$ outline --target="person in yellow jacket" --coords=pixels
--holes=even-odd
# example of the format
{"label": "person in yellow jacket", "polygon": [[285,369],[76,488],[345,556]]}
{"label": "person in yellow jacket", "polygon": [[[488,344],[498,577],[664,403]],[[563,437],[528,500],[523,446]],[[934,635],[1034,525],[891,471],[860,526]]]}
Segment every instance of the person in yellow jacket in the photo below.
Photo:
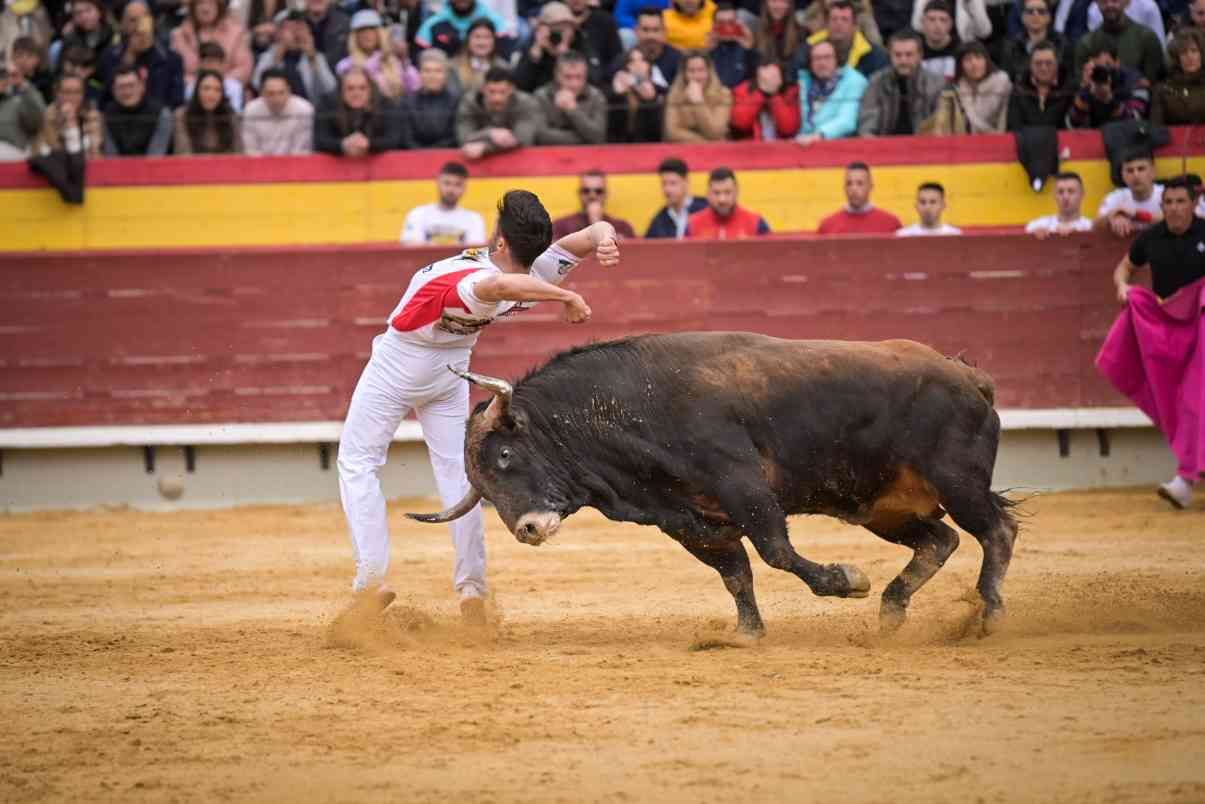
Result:
{"label": "person in yellow jacket", "polygon": [[668,44],[680,50],[692,50],[705,49],[708,44],[708,35],[712,29],[716,6],[714,0],[674,0],[669,8],[664,12],[663,17]]}
{"label": "person in yellow jacket", "polygon": [[810,46],[822,41],[829,41],[836,47],[839,65],[852,67],[868,78],[874,73],[889,64],[889,59],[884,49],[870,42],[858,27],[855,7],[851,0],[830,0],[828,7],[827,27],[811,35],[807,41]]}

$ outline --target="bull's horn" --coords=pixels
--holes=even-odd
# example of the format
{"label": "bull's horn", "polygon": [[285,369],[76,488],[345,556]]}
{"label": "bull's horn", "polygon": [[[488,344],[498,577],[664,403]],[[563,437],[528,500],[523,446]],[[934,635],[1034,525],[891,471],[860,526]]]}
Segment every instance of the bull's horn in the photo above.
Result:
{"label": "bull's horn", "polygon": [[455,505],[445,510],[435,514],[426,514],[406,513],[405,516],[414,520],[426,523],[446,523],[461,518],[472,510],[482,500],[482,495],[471,487],[463,499]]}
{"label": "bull's horn", "polygon": [[491,405],[494,410],[494,415],[501,417],[508,415],[513,389],[512,385],[504,380],[470,372],[461,371],[450,365],[448,369],[458,376],[490,391],[495,395],[496,399]]}

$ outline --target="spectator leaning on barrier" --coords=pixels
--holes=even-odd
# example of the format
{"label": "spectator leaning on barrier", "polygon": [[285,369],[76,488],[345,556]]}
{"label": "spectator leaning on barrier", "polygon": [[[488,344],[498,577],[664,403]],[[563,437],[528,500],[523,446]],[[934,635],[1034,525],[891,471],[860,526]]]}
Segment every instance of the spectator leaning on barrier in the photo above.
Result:
{"label": "spectator leaning on barrier", "polygon": [[1140,73],[1146,81],[1152,83],[1161,79],[1164,69],[1163,45],[1157,36],[1147,27],[1131,20],[1125,14],[1126,0],[1095,0],[1104,19],[1101,27],[1081,38],[1076,45],[1075,56],[1075,71],[1079,76],[1093,56],[1104,51],[1111,52],[1121,66]]}
{"label": "spectator leaning on barrier", "polygon": [[798,83],[784,81],[783,68],[776,63],[766,63],[758,67],[754,78],[739,85],[733,91],[731,129],[734,138],[761,141],[773,141],[793,138],[798,131],[800,123],[800,88]]}
{"label": "spectator leaning on barrier", "polygon": [[1205,72],[1202,68],[1202,57],[1205,50],[1205,33],[1195,29],[1187,29],[1179,32],[1174,36],[1168,50],[1172,68],[1167,80],[1155,86],[1152,92],[1151,123],[1157,125],[1192,125],[1205,123]]}
{"label": "spectator leaning on barrier", "polygon": [[713,0],[673,0],[663,15],[666,31],[667,42],[680,50],[702,49],[708,47],[708,36],[711,31],[716,6]]}
{"label": "spectator leaning on barrier", "polygon": [[901,237],[961,235],[961,230],[942,221],[942,216],[946,208],[945,190],[942,184],[935,182],[925,182],[918,187],[915,206],[919,219],[919,223],[897,229],[895,235]]}
{"label": "spectator leaning on barrier", "polygon": [[668,90],[668,83],[657,66],[649,61],[640,47],[634,47],[627,53],[621,68],[615,72],[608,95],[608,143],[659,142],[662,138],[664,126],[665,97]]}
{"label": "spectator leaning on barrier", "polygon": [[249,43],[249,35],[242,23],[229,9],[226,0],[190,0],[187,5],[188,13],[183,23],[172,30],[170,36],[171,48],[182,60],[185,83],[194,85],[202,57],[200,50],[202,44],[210,42],[219,44],[227,60],[218,71],[241,85],[250,81],[254,65]]}
{"label": "spectator leaning on barrier", "polygon": [[256,66],[253,83],[258,87],[266,70],[274,68],[282,69],[288,77],[291,92],[316,104],[338,87],[333,70],[316,47],[315,41],[302,13],[294,10],[283,10],[276,15],[277,31],[274,45],[262,54]]}
{"label": "spectator leaning on barrier", "polygon": [[405,123],[405,148],[434,148],[455,147],[457,106],[460,99],[449,87],[449,65],[446,53],[436,48],[429,48],[419,55],[420,86],[417,92],[405,96],[401,103],[401,116]]}
{"label": "spectator leaning on barrier", "polygon": [[697,51],[684,55],[682,68],[671,86],[666,102],[665,127],[665,142],[690,143],[719,141],[727,138],[732,101],[732,92],[720,82],[711,65],[709,57],[703,52]]}
{"label": "spectator leaning on barrier", "polygon": [[589,170],[580,176],[578,193],[580,206],[579,212],[559,218],[553,222],[553,237],[554,241],[585,227],[603,221],[612,225],[616,234],[625,239],[637,237],[630,223],[622,219],[614,218],[607,214],[605,208],[608,195],[606,175],[600,170]]}
{"label": "spectator leaning on barrier", "polygon": [[736,7],[728,0],[717,3],[712,29],[708,35],[706,46],[718,76],[723,84],[731,89],[752,76],[757,61],[756,53],[752,48],[755,36],[738,18]]}
{"label": "spectator leaning on barrier", "polygon": [[799,71],[798,83],[799,87],[800,125],[796,142],[805,148],[821,140],[849,137],[857,133],[859,108],[862,97],[868,85],[867,79],[855,68],[848,66],[839,66],[835,48],[831,42],[825,41],[812,46],[809,55],[809,67]]}
{"label": "spectator leaning on barrier", "polygon": [[1093,230],[1093,221],[1082,214],[1081,209],[1084,193],[1084,188],[1080,174],[1073,172],[1062,172],[1055,175],[1054,194],[1057,212],[1053,215],[1044,216],[1031,221],[1026,226],[1025,231],[1039,239],[1044,239],[1052,235],[1066,235],[1078,232],[1088,232]]}
{"label": "spectator leaning on barrier", "polygon": [[536,144],[547,145],[603,144],[606,140],[607,120],[607,100],[601,91],[587,83],[587,64],[585,58],[577,51],[569,51],[558,57],[553,81],[537,90],[534,95],[541,108],[543,124],[536,132]]}
{"label": "spectator leaning on barrier", "polygon": [[888,55],[883,49],[869,42],[861,31],[857,29],[855,8],[851,0],[830,0],[828,6],[827,27],[809,37],[807,41],[813,46],[822,41],[829,41],[835,46],[839,64],[856,69],[868,78],[889,64]]}
{"label": "spectator leaning on barrier", "polygon": [[[498,54],[498,39],[492,22],[483,18],[475,21],[469,27],[465,45],[449,64],[449,86],[455,94],[460,95],[479,90],[484,82],[484,75],[493,67],[507,67],[506,63]],[[423,54],[433,51],[444,52],[436,48],[429,48]],[[423,60],[420,53],[420,67]]]}
{"label": "spectator leaning on barrier", "polygon": [[953,6],[946,0],[928,0],[924,6],[925,10],[922,19],[922,24],[918,31],[922,37],[923,50],[921,63],[923,68],[940,75],[947,81],[954,81],[957,65],[957,55],[960,41],[954,31]]}
{"label": "spectator leaning on barrier", "polygon": [[1066,117],[1074,98],[1074,92],[1062,85],[1058,57],[1058,49],[1055,45],[1044,43],[1035,46],[1030,55],[1030,67],[1018,79],[1010,94],[1007,122],[1008,130],[1016,132],[1028,127],[1044,126],[1060,129],[1066,128]]}
{"label": "spectator leaning on barrier", "polygon": [[314,107],[306,99],[292,94],[286,73],[277,67],[267,71],[261,76],[260,97],[248,104],[243,115],[242,128],[244,151],[249,156],[302,155],[312,153]]}
{"label": "spectator leaning on barrier", "polygon": [[[214,41],[201,43],[198,51],[200,55],[199,69],[213,72],[224,73],[225,55],[220,44]],[[244,84],[233,78],[225,75],[223,85],[226,96],[235,112],[241,112],[243,107],[244,89]],[[195,84],[195,78],[192,84],[187,84],[185,88],[185,98],[186,102],[191,99]]]}
{"label": "spectator leaning on barrier", "polygon": [[25,158],[30,145],[42,127],[45,110],[45,103],[36,89],[26,81],[21,73],[10,68],[2,53],[0,56],[0,161],[17,161]]}
{"label": "spectator leaning on barrier", "polygon": [[871,204],[870,195],[873,189],[873,182],[869,166],[862,162],[851,162],[846,169],[843,188],[848,202],[843,209],[823,219],[818,228],[819,234],[891,234],[902,228],[902,222],[894,215]]}
{"label": "spectator leaning on barrier", "polygon": [[644,236],[648,238],[669,238],[680,239],[685,238],[689,216],[708,207],[706,199],[692,197],[689,186],[687,165],[683,160],[671,157],[662,161],[658,168],[662,191],[666,204],[652,219]]}
{"label": "spectator leaning on barrier", "polygon": [[739,188],[734,172],[725,167],[719,167],[710,172],[708,183],[708,206],[690,216],[687,227],[686,237],[694,239],[743,239],[770,234],[770,226],[760,214],[738,206]]}
{"label": "spectator leaning on barrier", "polygon": [[1126,186],[1111,192],[1103,199],[1094,224],[1097,230],[1108,230],[1118,237],[1127,238],[1160,220],[1162,213],[1161,203],[1163,186],[1155,181],[1154,159],[1149,151],[1138,149],[1124,154],[1122,165],[1122,177]]}
{"label": "spectator leaning on barrier", "polygon": [[1081,71],[1081,83],[1068,114],[1068,126],[1072,128],[1099,128],[1107,123],[1122,120],[1139,120],[1146,116],[1149,105],[1149,83],[1137,72],[1118,64],[1113,46],[1104,42],[1095,44]]}
{"label": "spectator leaning on barrier", "polygon": [[195,88],[189,103],[175,111],[173,152],[177,155],[212,154],[239,154],[243,151],[239,119],[225,94],[222,76],[220,72],[203,70],[198,73]]}
{"label": "spectator leaning on barrier", "polygon": [[462,152],[467,159],[478,159],[485,155],[534,144],[536,133],[542,123],[539,103],[531,96],[516,89],[512,73],[502,68],[493,68],[487,73],[482,90],[467,94],[461,100],[458,108],[456,128],[457,138],[462,144]]}
{"label": "spectator leaning on barrier", "polygon": [[403,246],[432,245],[480,245],[488,241],[483,217],[479,213],[460,207],[460,201],[467,189],[469,173],[465,165],[458,162],[448,162],[442,166],[436,180],[438,202],[417,207],[409,212],[406,216],[400,239]]}
{"label": "spectator leaning on barrier", "polygon": [[371,79],[363,68],[353,67],[342,76],[337,96],[329,98],[319,107],[315,115],[313,144],[316,151],[350,157],[362,157],[401,147],[403,136],[396,110],[379,96]]}
{"label": "spectator leaning on barrier", "polygon": [[880,70],[870,80],[860,104],[858,132],[863,136],[908,135],[922,133],[923,126],[934,114],[945,82],[940,76],[920,67],[921,48],[919,36],[912,31],[902,31],[892,35],[888,45],[892,68]]}
{"label": "spectator leaning on barrier", "polygon": [[171,144],[173,129],[173,113],[160,102],[147,94],[146,85],[138,68],[131,64],[116,68],[111,85],[113,99],[103,109],[105,132],[104,152],[106,156],[161,156],[166,154]]}
{"label": "spectator leaning on barrier", "polygon": [[1011,83],[1006,73],[995,67],[985,46],[979,42],[970,42],[960,47],[954,85],[942,93],[932,127],[933,133],[945,135],[992,133],[1004,132],[1006,126]]}
{"label": "spectator leaning on barrier", "polygon": [[304,0],[304,18],[316,46],[323,55],[329,67],[333,70],[340,61],[347,56],[347,45],[350,28],[350,19],[347,13],[333,4],[331,0]]}
{"label": "spectator leaning on barrier", "polygon": [[46,108],[41,130],[38,134],[34,152],[43,155],[59,151],[78,153],[90,158],[100,156],[104,141],[104,129],[103,116],[86,97],[84,80],[77,76],[64,75],[59,78],[55,95],[55,101]]}
{"label": "spectator leaning on barrier", "polygon": [[154,23],[149,9],[144,0],[131,0],[125,5],[122,17],[122,39],[103,54],[98,71],[100,78],[112,92],[112,86],[118,67],[135,66],[145,77],[145,92],[152,99],[169,108],[179,107],[184,101],[184,72],[180,56],[156,42]]}

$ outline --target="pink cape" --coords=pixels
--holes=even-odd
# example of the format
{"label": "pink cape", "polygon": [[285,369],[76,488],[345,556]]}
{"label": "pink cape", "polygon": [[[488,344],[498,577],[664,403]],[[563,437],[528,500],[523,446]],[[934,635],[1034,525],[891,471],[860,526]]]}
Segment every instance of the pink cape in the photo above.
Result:
{"label": "pink cape", "polygon": [[1096,359],[1096,367],[1112,384],[1150,418],[1167,439],[1178,462],[1178,474],[1193,482],[1205,471],[1205,442],[1199,422],[1204,405],[1202,379],[1205,357],[1205,320],[1201,313],[1205,300],[1205,278],[1178,290],[1162,304],[1152,291],[1138,286],[1129,290],[1126,305],[1114,323]]}

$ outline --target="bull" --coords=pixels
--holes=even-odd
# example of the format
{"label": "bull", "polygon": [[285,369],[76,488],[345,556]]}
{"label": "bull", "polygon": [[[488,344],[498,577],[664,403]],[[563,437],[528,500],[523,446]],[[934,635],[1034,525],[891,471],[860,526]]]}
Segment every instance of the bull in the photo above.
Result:
{"label": "bull", "polygon": [[756,334],[708,332],[641,336],[583,346],[559,354],[515,384],[481,375],[456,372],[495,395],[475,408],[466,425],[465,466],[472,489],[458,505],[437,514],[407,514],[422,522],[445,522],[464,515],[483,498],[491,501],[508,529],[523,543],[539,545],[551,538],[569,515],[588,505],[613,520],[657,526],[719,574],[736,603],[738,631],[755,637],[765,634],[743,538],[747,538],[767,565],[797,575],[817,596],[866,597],[870,580],[856,565],[814,563],[795,551],[788,536],[788,514],[822,514],[863,526],[886,541],[911,548],[913,557],[881,594],[880,625],[885,632],[901,626],[913,594],[935,575],[959,545],[959,535],[943,520],[947,515],[981,544],[984,553],[977,587],[984,604],[983,630],[989,632],[1004,619],[1003,583],[1018,532],[1010,501],[990,489],[1000,430],[991,378],[982,371],[913,341],[860,342],[784,340]]}

